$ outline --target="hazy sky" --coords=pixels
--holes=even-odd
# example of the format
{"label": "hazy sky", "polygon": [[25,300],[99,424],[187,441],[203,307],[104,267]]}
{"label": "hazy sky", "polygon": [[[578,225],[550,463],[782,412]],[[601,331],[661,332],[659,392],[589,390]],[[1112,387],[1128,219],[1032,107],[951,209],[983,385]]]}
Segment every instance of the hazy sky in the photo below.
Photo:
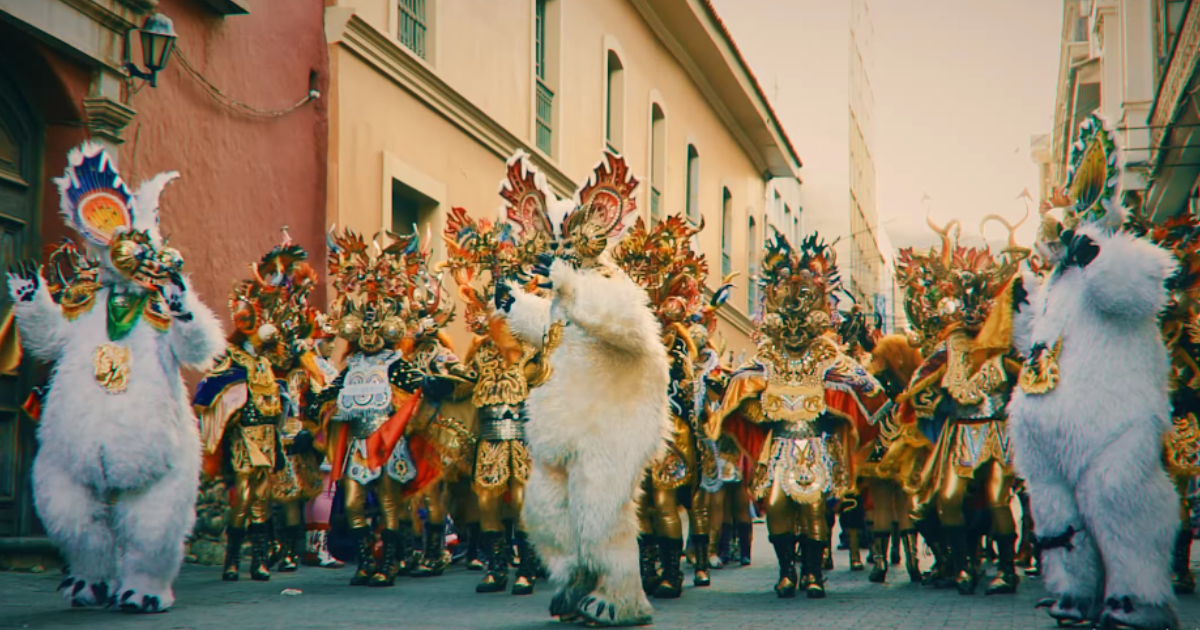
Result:
{"label": "hazy sky", "polygon": [[[877,210],[895,247],[931,242],[923,217],[928,206],[939,223],[955,216],[962,221],[964,236],[977,235],[980,218],[992,212],[1018,219],[1025,209],[1017,197],[1025,187],[1037,198],[1037,168],[1030,160],[1030,135],[1048,133],[1052,124],[1061,27],[1061,0],[1007,0],[1003,2],[963,2],[959,0],[871,0],[873,39],[867,64],[874,97],[874,132],[870,141],[877,172]],[[820,174],[805,149],[831,141],[819,120],[837,110],[813,110],[809,101],[832,90],[845,90],[845,83],[827,80],[845,59],[846,36],[838,30],[850,0],[713,0],[771,100],[806,167],[800,173],[807,184]],[[1035,213],[1022,232],[1027,243],[1032,237]],[[1003,230],[992,224],[987,235],[993,239],[1003,238]],[[806,207],[806,212],[847,211],[844,206],[830,209]]]}

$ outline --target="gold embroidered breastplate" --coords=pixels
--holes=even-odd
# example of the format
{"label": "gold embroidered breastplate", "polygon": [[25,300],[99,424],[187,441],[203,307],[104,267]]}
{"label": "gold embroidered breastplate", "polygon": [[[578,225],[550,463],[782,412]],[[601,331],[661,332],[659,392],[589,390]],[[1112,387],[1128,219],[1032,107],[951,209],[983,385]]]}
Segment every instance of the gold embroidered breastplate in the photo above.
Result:
{"label": "gold embroidered breastplate", "polygon": [[964,335],[954,335],[948,340],[946,372],[942,380],[942,385],[958,404],[970,406],[983,404],[992,396],[999,392],[1007,381],[1001,356],[993,357],[972,373],[971,340]]}
{"label": "gold embroidered breastplate", "polygon": [[828,340],[818,339],[811,344],[804,354],[797,358],[791,358],[787,354],[768,347],[761,352],[759,361],[766,371],[767,385],[761,397],[762,411],[767,420],[792,424],[812,422],[821,416],[826,410],[824,378],[826,373],[838,359],[838,351]]}
{"label": "gold embroidered breastplate", "polygon": [[232,347],[230,353],[233,361],[246,370],[247,376],[246,384],[250,397],[250,402],[261,415],[268,418],[278,417],[282,412],[282,402],[278,384],[274,377],[273,369],[268,359],[264,357],[253,356],[246,352]]}
{"label": "gold embroidered breastplate", "polygon": [[477,379],[472,398],[472,403],[479,408],[494,405],[508,405],[515,406],[524,402],[528,395],[529,387],[525,374],[525,366],[532,358],[535,351],[528,345],[522,345],[522,355],[519,361],[507,364],[495,345],[489,342],[480,346],[474,357],[474,367],[477,373]]}

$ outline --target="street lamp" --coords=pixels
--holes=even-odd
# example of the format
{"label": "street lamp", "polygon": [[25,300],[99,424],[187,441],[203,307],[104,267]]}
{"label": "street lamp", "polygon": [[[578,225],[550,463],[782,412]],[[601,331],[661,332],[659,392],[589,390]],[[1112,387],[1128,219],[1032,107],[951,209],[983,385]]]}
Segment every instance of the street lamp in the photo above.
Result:
{"label": "street lamp", "polygon": [[[166,67],[177,38],[172,21],[167,17],[159,13],[154,13],[146,19],[141,29],[133,29],[128,32],[125,39],[125,68],[131,75],[148,81],[152,87],[156,87],[156,74]],[[132,34],[139,31],[141,37],[143,62],[148,71],[143,71],[132,61]]]}

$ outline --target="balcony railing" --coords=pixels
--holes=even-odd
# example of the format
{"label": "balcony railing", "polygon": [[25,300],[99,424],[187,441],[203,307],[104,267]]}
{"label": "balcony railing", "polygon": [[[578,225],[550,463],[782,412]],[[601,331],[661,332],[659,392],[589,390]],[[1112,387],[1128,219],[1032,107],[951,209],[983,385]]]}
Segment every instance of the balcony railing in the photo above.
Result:
{"label": "balcony railing", "polygon": [[547,155],[552,155],[552,119],[554,94],[540,78],[537,82],[536,107],[536,142],[539,149]]}

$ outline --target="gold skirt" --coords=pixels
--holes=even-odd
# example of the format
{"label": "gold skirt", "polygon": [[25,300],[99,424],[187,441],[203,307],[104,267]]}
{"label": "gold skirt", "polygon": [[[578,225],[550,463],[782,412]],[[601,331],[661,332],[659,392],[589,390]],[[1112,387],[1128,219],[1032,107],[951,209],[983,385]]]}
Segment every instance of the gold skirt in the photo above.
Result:
{"label": "gold skirt", "polygon": [[994,419],[975,422],[948,422],[941,432],[933,453],[927,461],[919,485],[915,490],[921,501],[929,500],[945,475],[946,467],[950,467],[954,474],[963,479],[972,479],[980,468],[994,461],[1001,464],[1005,472],[1011,474],[1013,470],[1012,448],[1008,437],[1005,419]]}
{"label": "gold skirt", "polygon": [[766,452],[766,458],[758,464],[753,490],[757,499],[766,498],[772,487],[780,487],[787,496],[797,503],[812,504],[824,501],[832,497],[843,498],[854,489],[843,464],[841,442],[837,437],[777,438],[771,440]]}
{"label": "gold skirt", "polygon": [[523,485],[528,482],[531,466],[531,458],[527,445],[520,440],[513,439],[500,441],[488,440],[480,441],[476,448],[474,479],[474,487],[478,493],[504,492],[512,481]]}
{"label": "gold skirt", "polygon": [[283,469],[274,473],[272,482],[273,500],[282,503],[288,503],[298,501],[308,501],[317,496],[322,490],[323,482],[317,458],[310,453],[287,456]]}
{"label": "gold skirt", "polygon": [[667,443],[665,452],[651,465],[651,477],[655,488],[662,490],[670,490],[690,485],[695,479],[697,455],[691,428],[679,417],[673,415],[674,425],[673,438]]}
{"label": "gold skirt", "polygon": [[243,426],[239,424],[225,428],[228,447],[228,454],[233,471],[239,473],[246,473],[255,468],[269,467],[274,468],[276,460],[276,427],[272,425]]}
{"label": "gold skirt", "polygon": [[1193,413],[1182,417],[1175,418],[1173,428],[1164,435],[1164,464],[1169,475],[1176,478],[1188,478],[1200,476],[1200,422]]}

